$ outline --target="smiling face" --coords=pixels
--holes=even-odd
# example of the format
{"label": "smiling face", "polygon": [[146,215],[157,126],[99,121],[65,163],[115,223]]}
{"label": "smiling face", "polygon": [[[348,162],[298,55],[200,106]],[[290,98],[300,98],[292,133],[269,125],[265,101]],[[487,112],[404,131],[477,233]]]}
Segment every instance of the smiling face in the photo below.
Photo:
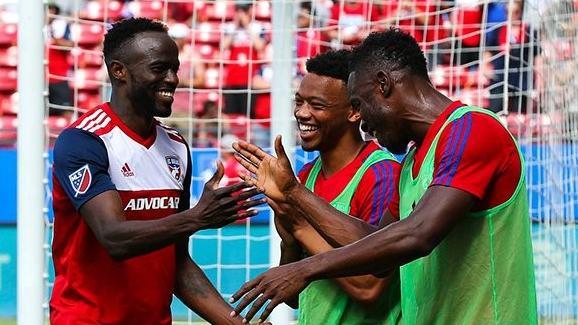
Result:
{"label": "smiling face", "polygon": [[177,45],[166,33],[156,32],[144,32],[125,44],[125,56],[122,60],[127,70],[127,76],[126,80],[127,94],[133,106],[149,116],[170,117],[174,93],[179,81],[177,74],[179,68],[178,51]]}
{"label": "smiling face", "polygon": [[348,82],[348,91],[352,107],[360,111],[364,130],[374,136],[380,144],[395,154],[402,154],[406,152],[410,139],[408,135],[408,129],[400,118],[395,103],[384,95],[380,88],[378,83],[368,76],[361,75],[356,72],[351,72]]}
{"label": "smiling face", "polygon": [[341,80],[325,76],[321,76],[313,73],[309,73],[303,79],[295,96],[295,102],[294,115],[297,121],[303,149],[307,151],[319,150],[320,151],[329,150],[335,147],[346,132],[352,131],[358,133],[359,114],[352,109],[349,102],[345,83]]}

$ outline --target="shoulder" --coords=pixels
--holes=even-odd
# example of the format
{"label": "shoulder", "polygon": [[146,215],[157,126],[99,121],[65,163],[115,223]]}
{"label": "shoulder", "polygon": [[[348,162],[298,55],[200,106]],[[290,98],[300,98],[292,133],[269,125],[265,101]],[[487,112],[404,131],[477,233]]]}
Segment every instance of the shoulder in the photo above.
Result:
{"label": "shoulder", "polygon": [[98,136],[105,134],[109,132],[114,128],[114,124],[111,118],[102,105],[99,105],[84,114],[69,126],[69,128],[74,128],[86,131],[90,133],[94,133]]}
{"label": "shoulder", "polygon": [[441,141],[446,143],[446,147],[450,147],[451,150],[463,151],[465,147],[476,147],[480,155],[494,152],[503,147],[515,148],[515,143],[510,133],[501,122],[494,117],[490,115],[478,112],[468,112],[459,118],[451,122],[444,130],[442,134]]}
{"label": "shoulder", "polygon": [[385,183],[391,183],[391,185],[395,185],[393,183],[401,168],[401,165],[396,161],[387,159],[379,161],[371,165],[364,174],[361,181],[360,185],[366,187],[372,187],[376,184]]}
{"label": "shoulder", "polygon": [[185,139],[180,133],[179,131],[174,128],[164,124],[161,122],[157,120],[157,130],[158,130],[166,134],[170,140],[177,142],[184,145],[188,147],[188,145]]}
{"label": "shoulder", "polygon": [[298,179],[303,183],[305,182],[311,171],[317,159],[319,159],[318,157],[313,160],[307,163],[299,170],[298,175]]}
{"label": "shoulder", "polygon": [[96,160],[108,160],[107,150],[104,143],[99,136],[84,130],[76,128],[67,128],[59,135],[55,143],[53,151],[55,164],[58,165],[63,161],[83,159]]}

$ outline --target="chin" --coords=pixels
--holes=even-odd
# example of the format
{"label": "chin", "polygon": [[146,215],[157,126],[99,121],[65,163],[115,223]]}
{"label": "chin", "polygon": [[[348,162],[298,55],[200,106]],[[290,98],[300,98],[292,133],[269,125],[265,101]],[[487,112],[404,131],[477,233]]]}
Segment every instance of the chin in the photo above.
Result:
{"label": "chin", "polygon": [[307,152],[312,152],[318,150],[318,146],[312,143],[310,143],[302,142],[301,145],[302,149]]}
{"label": "chin", "polygon": [[159,109],[158,108],[154,110],[154,115],[155,117],[166,118],[170,116],[172,112],[172,110],[169,106],[169,108],[165,108]]}

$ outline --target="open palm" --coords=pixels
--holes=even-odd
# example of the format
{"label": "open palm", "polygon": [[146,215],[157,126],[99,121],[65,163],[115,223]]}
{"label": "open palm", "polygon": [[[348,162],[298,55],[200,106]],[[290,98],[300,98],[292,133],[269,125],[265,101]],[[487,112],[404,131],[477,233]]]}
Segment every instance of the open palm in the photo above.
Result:
{"label": "open palm", "polygon": [[239,163],[249,171],[253,175],[247,174],[240,175],[245,181],[261,190],[267,197],[277,202],[286,202],[286,195],[299,183],[293,173],[289,160],[282,145],[280,136],[277,136],[275,143],[275,149],[277,158],[267,153],[257,146],[251,144],[244,141],[240,141],[232,146],[238,154],[235,157]]}

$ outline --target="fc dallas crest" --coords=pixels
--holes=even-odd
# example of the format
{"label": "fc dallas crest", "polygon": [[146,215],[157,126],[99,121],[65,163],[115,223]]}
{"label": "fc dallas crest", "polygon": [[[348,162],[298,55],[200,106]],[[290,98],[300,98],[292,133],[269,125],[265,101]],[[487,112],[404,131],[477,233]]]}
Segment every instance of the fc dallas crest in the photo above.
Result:
{"label": "fc dallas crest", "polygon": [[166,159],[167,165],[172,176],[179,182],[182,174],[180,161],[178,157],[174,156],[166,156],[165,159]]}

